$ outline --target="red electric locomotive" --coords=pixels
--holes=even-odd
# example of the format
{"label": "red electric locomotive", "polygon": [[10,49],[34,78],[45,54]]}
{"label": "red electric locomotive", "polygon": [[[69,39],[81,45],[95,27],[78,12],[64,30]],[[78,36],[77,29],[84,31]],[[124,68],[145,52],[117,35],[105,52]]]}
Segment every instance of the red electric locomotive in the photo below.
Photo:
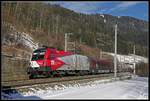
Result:
{"label": "red electric locomotive", "polygon": [[[99,60],[85,56],[77,54],[70,52],[66,52],[62,50],[58,50],[54,48],[50,47],[44,47],[37,49],[33,52],[32,57],[30,62],[30,66],[28,69],[28,74],[30,74],[30,78],[32,78],[42,76],[46,76],[46,77],[58,75],[62,76],[63,75],[78,74],[76,75],[93,74],[105,72],[110,72],[110,68],[112,68],[113,67],[109,67],[111,63],[110,63],[105,60],[106,61]],[[102,66],[101,64],[102,62]],[[107,70],[109,71],[106,71]]]}

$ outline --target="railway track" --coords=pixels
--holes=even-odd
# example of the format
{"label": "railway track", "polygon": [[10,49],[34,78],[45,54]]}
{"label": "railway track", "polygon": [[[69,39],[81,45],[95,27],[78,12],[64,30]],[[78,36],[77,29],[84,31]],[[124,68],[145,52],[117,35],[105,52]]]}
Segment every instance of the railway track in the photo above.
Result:
{"label": "railway track", "polygon": [[[76,76],[59,77],[55,78],[47,78],[33,79],[21,80],[15,81],[17,80],[13,81],[2,82],[2,90],[15,89],[25,87],[35,86],[34,85],[36,86],[40,84],[40,85],[43,84],[52,84],[52,83],[54,84],[63,82],[76,81],[86,80],[99,79],[103,79],[112,78],[114,74],[112,73],[110,74],[102,74],[92,75]],[[130,74],[127,73],[118,73],[118,75],[116,76],[120,77],[125,76]]]}

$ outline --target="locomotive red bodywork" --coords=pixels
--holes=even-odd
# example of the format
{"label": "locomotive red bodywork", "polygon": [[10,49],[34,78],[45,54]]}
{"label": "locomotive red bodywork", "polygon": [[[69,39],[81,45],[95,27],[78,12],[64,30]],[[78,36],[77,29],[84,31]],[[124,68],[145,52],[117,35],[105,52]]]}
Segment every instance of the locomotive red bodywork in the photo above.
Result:
{"label": "locomotive red bodywork", "polygon": [[30,62],[30,66],[28,70],[28,74],[29,72],[30,76],[37,75],[52,75],[57,72],[57,73],[61,71],[61,73],[77,73],[82,72],[82,74],[86,72],[87,74],[90,73],[94,73],[92,72],[98,73],[99,70],[103,68],[101,68],[102,65],[104,69],[108,69],[107,67],[111,68],[113,67],[109,67],[111,63],[109,61],[105,60],[100,60],[85,56],[72,53],[73,52],[66,52],[62,50],[58,50],[54,48],[45,47],[37,49],[33,52],[31,61]]}

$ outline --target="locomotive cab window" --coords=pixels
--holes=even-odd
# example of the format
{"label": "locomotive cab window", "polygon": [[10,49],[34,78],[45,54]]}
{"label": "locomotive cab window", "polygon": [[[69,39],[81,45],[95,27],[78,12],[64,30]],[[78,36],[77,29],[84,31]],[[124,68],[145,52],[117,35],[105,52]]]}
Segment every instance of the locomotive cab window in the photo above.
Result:
{"label": "locomotive cab window", "polygon": [[44,55],[42,55],[36,54],[38,55],[33,55],[32,57],[32,61],[37,60],[43,60],[44,59]]}
{"label": "locomotive cab window", "polygon": [[38,49],[33,52],[36,53],[46,52],[46,49],[44,48],[40,48],[42,49]]}

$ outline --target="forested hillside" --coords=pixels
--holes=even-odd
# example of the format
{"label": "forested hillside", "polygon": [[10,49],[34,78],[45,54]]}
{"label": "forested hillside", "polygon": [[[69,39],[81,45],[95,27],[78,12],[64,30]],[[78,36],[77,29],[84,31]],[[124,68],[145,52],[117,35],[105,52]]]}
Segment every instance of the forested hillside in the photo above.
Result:
{"label": "forested hillside", "polygon": [[[16,2],[10,3],[2,2],[1,5],[2,10],[1,14],[2,18],[2,45],[7,45],[8,47],[8,39],[11,43],[13,42],[9,36],[10,36],[11,32],[10,28],[8,28],[8,24],[15,27],[18,31],[27,33],[29,35],[37,42],[40,44],[57,47],[57,48],[64,49],[64,34],[67,33],[74,33],[71,37],[72,41],[76,41],[77,45],[79,44],[79,43],[83,45],[83,44],[89,47],[102,49],[104,51],[110,52],[114,52],[114,26],[117,22],[118,24],[118,53],[121,54],[129,54],[133,53],[133,45],[136,45],[136,54],[139,55],[148,57],[148,22],[134,18],[125,16],[123,16],[119,18],[115,16],[110,15],[94,14],[89,15],[85,14],[78,13],[65,8],[61,7],[58,5],[53,5],[41,2],[42,3],[24,3]],[[13,46],[19,48],[22,46],[17,43]],[[10,47],[13,44],[9,44]],[[24,49],[24,47],[21,48]]]}

